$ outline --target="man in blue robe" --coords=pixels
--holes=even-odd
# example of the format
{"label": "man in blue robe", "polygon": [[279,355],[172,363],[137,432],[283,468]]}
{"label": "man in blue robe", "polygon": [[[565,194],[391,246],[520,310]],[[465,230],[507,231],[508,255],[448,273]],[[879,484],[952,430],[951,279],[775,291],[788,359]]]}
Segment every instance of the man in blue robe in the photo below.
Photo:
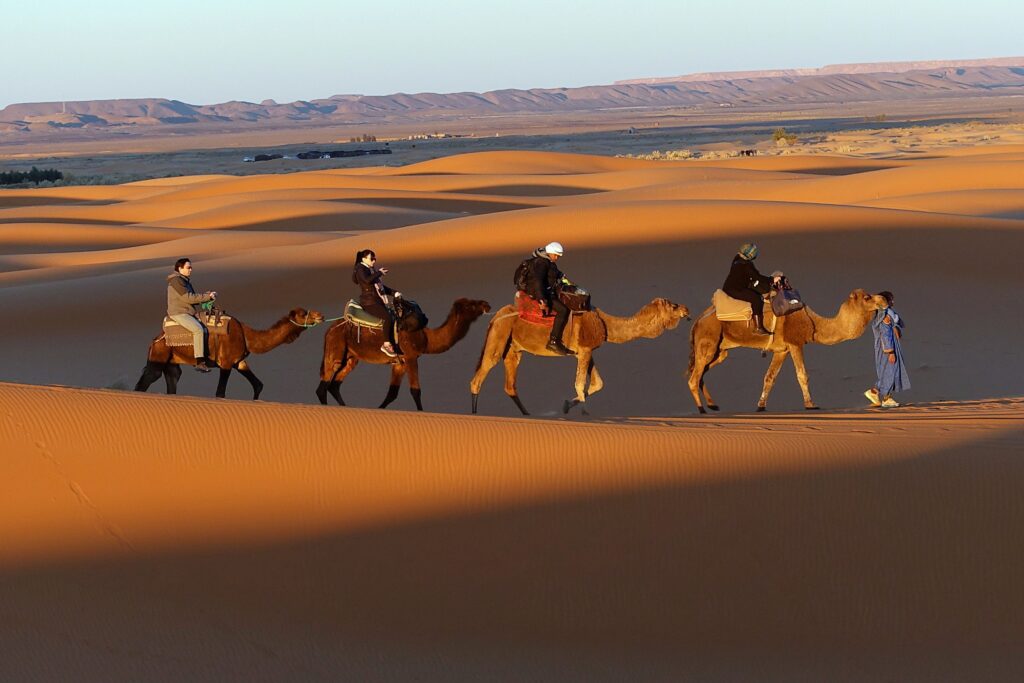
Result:
{"label": "man in blue robe", "polygon": [[883,310],[877,311],[872,323],[877,381],[874,387],[864,393],[873,405],[887,408],[898,407],[899,403],[892,398],[893,393],[908,390],[911,386],[902,351],[901,340],[904,324],[902,319],[893,307],[894,298],[892,292],[884,291],[879,294],[887,299],[887,307]]}

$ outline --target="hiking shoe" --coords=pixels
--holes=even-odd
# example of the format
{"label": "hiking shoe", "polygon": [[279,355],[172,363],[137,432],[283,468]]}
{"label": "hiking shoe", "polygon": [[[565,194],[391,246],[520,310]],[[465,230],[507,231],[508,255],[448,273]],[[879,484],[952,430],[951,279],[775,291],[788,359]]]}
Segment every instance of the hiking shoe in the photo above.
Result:
{"label": "hiking shoe", "polygon": [[882,405],[882,402],[877,392],[872,389],[870,389],[864,392],[864,396],[868,399],[873,406],[878,407]]}
{"label": "hiking shoe", "polygon": [[210,363],[206,358],[201,358],[196,361],[195,367],[194,365],[196,371],[206,373],[210,372],[213,368]]}
{"label": "hiking shoe", "polygon": [[398,354],[394,350],[390,343],[384,343],[380,348],[381,352],[391,358],[395,358]]}
{"label": "hiking shoe", "polygon": [[575,355],[575,352],[566,347],[559,339],[550,339],[546,346],[547,349],[561,355]]}
{"label": "hiking shoe", "polygon": [[762,327],[757,327],[753,329],[753,334],[756,336],[771,336],[772,333],[768,331]]}
{"label": "hiking shoe", "polygon": [[890,396],[887,396],[884,400],[880,405],[881,407],[890,408],[898,407],[901,405]]}

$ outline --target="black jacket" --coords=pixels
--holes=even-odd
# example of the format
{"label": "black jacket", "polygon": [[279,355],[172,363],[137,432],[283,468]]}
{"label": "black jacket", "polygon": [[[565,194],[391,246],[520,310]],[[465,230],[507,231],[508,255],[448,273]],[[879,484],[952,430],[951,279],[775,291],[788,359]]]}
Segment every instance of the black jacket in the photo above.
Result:
{"label": "black jacket", "polygon": [[557,297],[563,275],[554,262],[544,256],[537,250],[530,265],[530,276],[527,281],[527,293],[531,298],[550,304]]}
{"label": "black jacket", "polygon": [[752,290],[764,295],[771,291],[772,279],[759,273],[753,263],[737,255],[733,259],[730,271],[722,287],[723,291],[731,296],[735,296],[745,290]]}
{"label": "black jacket", "polygon": [[[371,269],[362,264],[359,264],[354,267],[353,275],[360,288],[359,304],[364,307],[378,305],[384,303],[378,293],[376,285],[380,282],[382,275],[376,268]],[[381,283],[381,287],[384,293],[390,295],[395,291]]]}

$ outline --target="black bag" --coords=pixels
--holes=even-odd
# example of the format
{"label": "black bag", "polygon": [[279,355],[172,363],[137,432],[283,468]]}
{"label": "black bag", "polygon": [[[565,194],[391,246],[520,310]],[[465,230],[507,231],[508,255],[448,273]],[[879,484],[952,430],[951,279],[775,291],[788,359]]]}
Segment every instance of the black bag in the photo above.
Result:
{"label": "black bag", "polygon": [[421,308],[415,301],[403,298],[399,298],[395,300],[395,315],[398,329],[407,332],[413,332],[425,328],[428,322],[428,318],[423,312]]}
{"label": "black bag", "polygon": [[529,257],[521,262],[514,272],[514,284],[517,291],[528,291],[529,284],[529,280],[531,276],[531,266],[534,257]]}

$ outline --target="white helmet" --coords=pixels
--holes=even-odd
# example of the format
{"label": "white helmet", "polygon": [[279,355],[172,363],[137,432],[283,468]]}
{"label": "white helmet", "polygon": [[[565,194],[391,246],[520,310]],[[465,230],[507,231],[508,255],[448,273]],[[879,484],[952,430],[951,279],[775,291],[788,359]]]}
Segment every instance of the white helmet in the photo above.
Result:
{"label": "white helmet", "polygon": [[564,250],[562,245],[558,241],[554,241],[547,244],[544,248],[544,253],[551,254],[560,256],[564,254]]}

